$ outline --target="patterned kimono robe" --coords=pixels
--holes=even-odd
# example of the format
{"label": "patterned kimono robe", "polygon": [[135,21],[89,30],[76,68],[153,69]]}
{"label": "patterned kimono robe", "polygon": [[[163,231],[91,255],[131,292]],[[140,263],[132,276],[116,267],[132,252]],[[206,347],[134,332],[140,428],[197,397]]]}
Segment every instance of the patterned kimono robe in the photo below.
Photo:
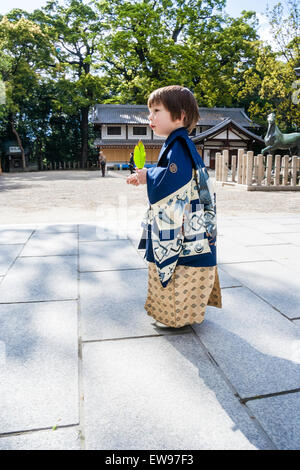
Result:
{"label": "patterned kimono robe", "polygon": [[[170,134],[163,145],[159,155],[157,166],[147,170],[147,189],[150,205],[142,225],[144,229],[142,238],[139,245],[139,249],[146,249],[145,258],[151,263],[155,264],[162,287],[166,288],[177,266],[202,267],[211,267],[216,266],[216,205],[215,195],[211,186],[209,176],[204,164],[185,128],[181,127]],[[208,241],[214,241],[214,245],[210,245]]]}

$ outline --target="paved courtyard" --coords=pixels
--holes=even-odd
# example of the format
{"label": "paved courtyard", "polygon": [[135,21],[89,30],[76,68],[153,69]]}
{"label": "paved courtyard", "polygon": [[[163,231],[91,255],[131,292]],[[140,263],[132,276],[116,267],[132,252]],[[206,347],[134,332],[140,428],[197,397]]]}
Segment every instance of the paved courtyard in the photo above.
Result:
{"label": "paved courtyard", "polygon": [[219,236],[218,243],[219,272],[223,299],[223,310],[208,307],[204,324],[176,330],[157,330],[143,308],[147,287],[147,265],[137,247],[140,234],[140,219],[147,205],[145,187],[133,188],[125,183],[126,173],[109,173],[105,179],[95,172],[61,172],[0,175],[0,449],[175,449],[300,449],[300,193],[250,193],[229,188],[217,188]]}
{"label": "paved courtyard", "polygon": [[[127,171],[109,171],[106,177],[102,178],[99,171],[65,171],[34,172],[25,174],[19,173],[3,173],[0,177],[0,224],[36,222],[41,223],[57,222],[102,221],[104,216],[102,211],[106,210],[106,216],[110,208],[119,208],[125,213],[128,209],[130,218],[142,216],[147,205],[147,198],[145,186],[133,187],[126,184]],[[293,213],[300,214],[300,192],[248,192],[240,189],[228,187],[224,188],[218,185],[217,190],[218,216],[237,216],[245,215]],[[214,172],[211,173],[213,179]]]}

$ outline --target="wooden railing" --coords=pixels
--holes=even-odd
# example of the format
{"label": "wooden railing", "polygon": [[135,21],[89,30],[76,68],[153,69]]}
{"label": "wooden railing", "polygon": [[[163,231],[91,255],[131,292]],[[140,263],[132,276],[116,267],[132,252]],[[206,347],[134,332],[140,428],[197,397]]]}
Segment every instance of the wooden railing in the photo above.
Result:
{"label": "wooden railing", "polygon": [[279,155],[274,156],[270,155],[264,156],[260,154],[255,157],[252,151],[245,152],[243,149],[239,149],[237,155],[233,155],[230,162],[228,149],[220,153],[216,153],[216,181],[220,182],[224,185],[228,184],[233,186],[236,185],[248,190],[300,190],[300,157],[286,155],[282,157]]}

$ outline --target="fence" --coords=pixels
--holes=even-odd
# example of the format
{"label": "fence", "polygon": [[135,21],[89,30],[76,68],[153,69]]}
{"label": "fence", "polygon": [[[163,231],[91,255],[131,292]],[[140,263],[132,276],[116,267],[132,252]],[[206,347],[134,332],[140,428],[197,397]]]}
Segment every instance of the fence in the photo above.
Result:
{"label": "fence", "polygon": [[287,155],[283,156],[277,155],[274,157],[271,155],[264,156],[260,154],[255,157],[252,151],[245,152],[243,149],[239,149],[237,155],[233,155],[230,162],[228,149],[220,153],[216,153],[216,181],[220,182],[224,185],[238,186],[248,190],[259,190],[263,191],[274,190],[300,190],[300,157],[296,156],[291,157]]}
{"label": "fence", "polygon": [[[94,163],[87,161],[84,167],[80,161],[71,161],[67,162],[63,161],[59,161],[57,162],[50,162],[46,164],[43,163],[41,167],[41,171],[58,170],[80,169],[99,170],[100,168],[100,162]],[[106,169],[114,169],[116,170],[129,169],[129,163],[112,162],[108,161],[106,165]]]}
{"label": "fence", "polygon": [[[100,164],[98,161],[97,163],[87,162],[83,167],[80,161],[74,161],[70,162],[50,162],[46,164],[42,164],[40,171],[59,170],[79,169],[100,170]],[[129,170],[129,163],[123,162],[119,162],[107,161],[106,166],[107,170]],[[144,167],[149,168],[156,165],[152,163],[146,163]],[[34,168],[34,170],[38,170],[37,165]]]}
{"label": "fence", "polygon": [[[46,164],[42,163],[41,167],[41,171],[53,170],[57,170],[78,169],[83,169],[83,167],[80,161],[59,161],[55,162],[49,162]],[[86,169],[100,169],[100,165],[98,161],[97,164],[88,161],[84,167]]]}

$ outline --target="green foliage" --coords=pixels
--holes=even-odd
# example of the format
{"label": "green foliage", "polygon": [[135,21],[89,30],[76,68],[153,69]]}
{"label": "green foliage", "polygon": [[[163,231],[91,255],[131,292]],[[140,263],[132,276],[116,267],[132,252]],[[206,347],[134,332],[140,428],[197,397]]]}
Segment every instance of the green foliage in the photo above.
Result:
{"label": "green foliage", "polygon": [[[296,78],[293,68],[299,65],[299,7],[296,0],[285,0],[268,12],[277,52],[260,42],[257,34],[258,22],[254,12],[244,12],[236,19],[223,14],[224,0],[90,0],[64,0],[50,0],[45,7],[30,13],[17,9],[0,18],[0,138],[8,135],[8,122],[12,119],[23,142],[32,147],[32,155],[41,160],[81,159],[83,163],[94,156],[93,131],[88,123],[89,112],[96,103],[120,103],[145,104],[152,89],[171,84],[179,84],[189,87],[194,93],[200,106],[243,106],[253,119],[264,127],[268,112],[276,110],[279,124],[284,131],[294,130],[300,123],[299,105],[292,102]],[[2,96],[5,87],[5,104]]]}
{"label": "green foliage", "polygon": [[300,8],[298,0],[284,0],[276,4],[273,9],[267,8],[267,14],[270,24],[273,38],[275,42],[278,54],[283,60],[290,63],[292,67],[300,66]]}

